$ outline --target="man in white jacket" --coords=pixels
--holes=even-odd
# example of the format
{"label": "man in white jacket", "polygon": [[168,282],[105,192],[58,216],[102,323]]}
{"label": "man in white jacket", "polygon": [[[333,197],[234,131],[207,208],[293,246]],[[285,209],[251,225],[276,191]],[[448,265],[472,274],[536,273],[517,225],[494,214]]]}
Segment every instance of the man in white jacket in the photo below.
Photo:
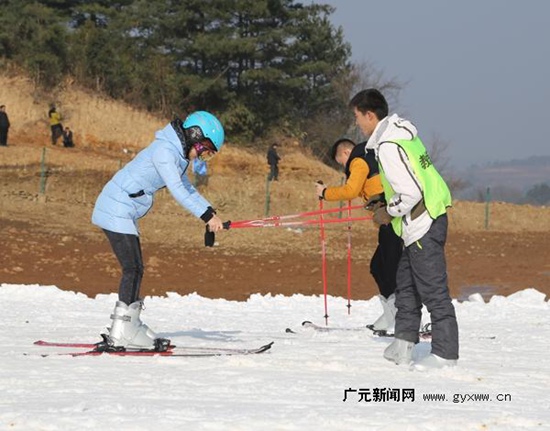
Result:
{"label": "man in white jacket", "polygon": [[418,331],[421,321],[422,304],[425,304],[430,314],[432,325],[432,353],[414,363],[413,369],[422,370],[457,365],[459,345],[458,327],[454,308],[448,290],[447,276],[444,247],[447,234],[447,220],[446,209],[451,206],[451,196],[447,186],[433,165],[425,148],[418,136],[416,126],[394,114],[388,117],[388,105],[383,95],[377,89],[367,89],[356,94],[350,102],[358,126],[369,138],[366,148],[374,150],[379,163],[387,204],[375,210],[374,221],[378,224],[392,224],[395,231],[403,240],[405,248],[397,270],[395,341],[383,352],[385,358],[398,364],[409,364],[412,360],[413,347],[418,341]]}

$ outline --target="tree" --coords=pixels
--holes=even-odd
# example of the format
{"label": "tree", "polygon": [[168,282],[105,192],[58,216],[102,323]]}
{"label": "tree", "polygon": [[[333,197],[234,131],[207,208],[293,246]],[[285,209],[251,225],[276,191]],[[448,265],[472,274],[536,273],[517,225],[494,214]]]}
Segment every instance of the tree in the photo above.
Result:
{"label": "tree", "polygon": [[550,186],[545,183],[540,183],[542,184],[537,184],[530,188],[526,193],[527,201],[536,205],[545,205],[550,203]]}
{"label": "tree", "polygon": [[239,135],[249,140],[275,129],[281,129],[301,136],[301,131],[322,123],[324,118],[340,118],[347,106],[348,95],[342,97],[342,88],[352,70],[349,64],[350,48],[343,38],[343,30],[332,26],[328,18],[335,9],[328,5],[299,3],[292,0],[75,0],[14,0],[0,2],[0,56],[27,68],[35,77],[37,83],[51,87],[62,81],[63,76],[73,75],[78,83],[101,93],[165,115],[183,114],[196,109],[206,109],[221,115],[233,140]]}
{"label": "tree", "polygon": [[1,5],[0,22],[0,55],[8,60],[12,60],[26,68],[34,79],[35,83],[51,87],[57,85],[68,70],[68,58],[66,32],[59,17],[55,14],[53,10],[37,2],[25,0],[14,0]]}
{"label": "tree", "polygon": [[435,134],[425,142],[431,160],[438,171],[445,180],[453,194],[462,191],[468,187],[468,182],[463,178],[456,176],[452,171],[450,164],[450,160],[447,153],[450,146],[450,143],[439,136]]}
{"label": "tree", "polygon": [[383,92],[390,105],[397,106],[399,99],[399,93],[404,85],[396,78],[386,78],[382,72],[368,63],[351,63],[344,71],[333,78],[331,82],[333,97],[330,104],[327,104],[326,109],[320,109],[311,117],[307,119],[304,127],[307,146],[313,149],[314,153],[327,163],[332,164],[328,153],[333,142],[342,137],[347,137],[358,143],[367,139],[356,125],[349,103],[351,97],[359,91],[366,88],[376,88]]}

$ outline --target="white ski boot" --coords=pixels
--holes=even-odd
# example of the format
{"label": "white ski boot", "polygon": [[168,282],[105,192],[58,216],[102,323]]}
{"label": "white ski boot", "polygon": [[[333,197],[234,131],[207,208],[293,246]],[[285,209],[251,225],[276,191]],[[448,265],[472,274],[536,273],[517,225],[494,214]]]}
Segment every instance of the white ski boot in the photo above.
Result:
{"label": "white ski boot", "polygon": [[145,324],[141,321],[140,316],[143,305],[142,301],[138,300],[128,306],[123,302],[117,301],[114,311],[111,317],[113,321],[108,335],[104,335],[104,343],[99,343],[98,350],[110,350],[114,351],[127,350],[148,350],[163,351],[167,349],[170,343],[167,339],[156,338],[156,334]]}
{"label": "white ski boot", "polygon": [[395,323],[395,318],[397,311],[395,304],[395,294],[391,294],[387,299],[383,296],[379,294],[379,299],[382,305],[383,309],[383,314],[372,324],[366,326],[370,329],[375,333],[381,335],[390,335],[394,333]]}
{"label": "white ski boot", "polygon": [[420,371],[425,371],[433,369],[440,369],[448,367],[453,367],[457,365],[457,360],[445,359],[432,353],[420,360],[416,362],[411,365],[411,370]]}
{"label": "white ski boot", "polygon": [[404,364],[409,364],[412,360],[412,354],[413,348],[415,343],[400,339],[396,339],[384,350],[384,358],[399,365]]}

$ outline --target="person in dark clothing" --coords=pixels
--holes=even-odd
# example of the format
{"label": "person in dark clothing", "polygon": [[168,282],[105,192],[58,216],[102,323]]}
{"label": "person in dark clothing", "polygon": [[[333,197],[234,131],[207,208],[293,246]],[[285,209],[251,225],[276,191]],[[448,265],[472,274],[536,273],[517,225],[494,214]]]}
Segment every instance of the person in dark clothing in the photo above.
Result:
{"label": "person in dark clothing", "polygon": [[[378,165],[373,151],[365,149],[365,142],[356,145],[352,140],[343,138],[333,144],[331,156],[333,160],[345,168],[346,183],[338,187],[327,187],[321,184],[316,185],[316,192],[319,197],[328,201],[343,201],[361,197],[365,203],[367,210],[371,210],[377,203],[385,203],[383,187],[380,178]],[[366,326],[374,332],[380,334],[394,334],[396,309],[395,304],[396,276],[398,263],[401,257],[403,247],[401,239],[395,233],[391,225],[380,225],[378,232],[378,244],[370,263],[370,271],[379,289],[380,295],[379,297],[384,313],[373,323]]]}
{"label": "person in dark clothing", "polygon": [[69,148],[74,147],[73,134],[69,127],[65,127],[62,138],[64,147]]}
{"label": "person in dark clothing", "polygon": [[268,181],[278,181],[278,175],[279,173],[278,164],[281,159],[277,152],[278,145],[276,143],[272,144],[267,153],[267,162],[270,167],[270,172],[268,177]]}
{"label": "person in dark clothing", "polygon": [[61,115],[56,109],[55,105],[51,104],[49,112],[48,110],[48,115],[50,123],[51,133],[51,139],[52,145],[56,145],[58,140],[63,134],[63,126],[61,122]]}
{"label": "person in dark clothing", "polygon": [[10,129],[10,124],[8,116],[6,112],[5,111],[5,105],[1,105],[0,108],[0,146],[7,146],[8,135],[9,127]]}
{"label": "person in dark clothing", "polygon": [[208,173],[207,162],[198,158],[194,158],[192,166],[192,170],[195,176],[195,187],[206,186],[208,185]]}

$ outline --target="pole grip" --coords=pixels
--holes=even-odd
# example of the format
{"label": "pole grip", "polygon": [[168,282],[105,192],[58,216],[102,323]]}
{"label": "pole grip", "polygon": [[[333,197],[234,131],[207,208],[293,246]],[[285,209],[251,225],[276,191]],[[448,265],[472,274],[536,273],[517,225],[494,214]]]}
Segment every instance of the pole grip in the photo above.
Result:
{"label": "pole grip", "polygon": [[[210,231],[210,230],[208,225],[205,226],[204,243],[205,247],[213,247],[215,243],[215,233]],[[231,225],[231,221],[229,220],[225,222],[223,222],[223,229],[228,230],[230,229]]]}
{"label": "pole grip", "polygon": [[215,242],[215,233],[210,231],[208,224],[207,226],[206,224],[204,238],[204,243],[205,247],[213,247]]}
{"label": "pole grip", "polygon": [[[318,180],[317,183],[317,184],[324,185],[324,182],[322,180]],[[321,201],[324,199],[320,196],[319,195],[319,200]],[[321,209],[322,211],[322,208]]]}

